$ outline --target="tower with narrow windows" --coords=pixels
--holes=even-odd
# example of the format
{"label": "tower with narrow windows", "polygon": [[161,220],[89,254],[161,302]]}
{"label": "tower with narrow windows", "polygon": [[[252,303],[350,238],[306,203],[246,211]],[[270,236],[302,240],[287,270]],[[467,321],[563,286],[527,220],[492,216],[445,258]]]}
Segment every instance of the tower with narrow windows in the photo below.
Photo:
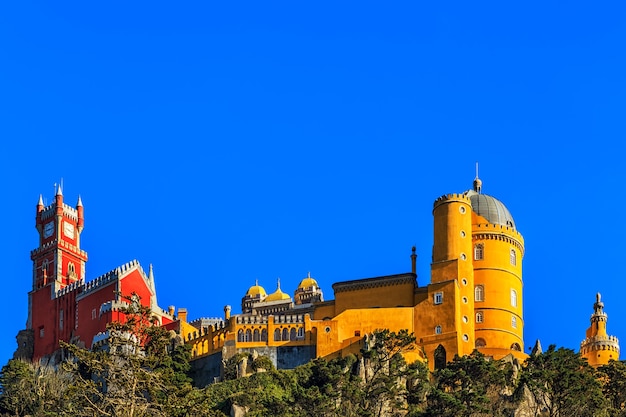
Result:
{"label": "tower with narrow windows", "polygon": [[75,325],[76,308],[75,292],[66,297],[56,297],[60,292],[66,288],[75,286],[84,280],[87,253],[80,248],[80,235],[84,227],[83,208],[80,196],[75,207],[65,204],[61,187],[59,185],[55,192],[54,202],[46,207],[41,196],[37,204],[35,224],[39,235],[39,246],[31,252],[31,260],[33,261],[32,286],[29,297],[27,328],[33,331],[34,343],[34,356],[38,357],[53,350],[58,344],[58,340],[69,340]]}
{"label": "tower with narrow windows", "polygon": [[482,192],[482,181],[476,176],[472,189],[464,194],[470,199],[472,210],[471,220],[472,226],[472,248],[471,253],[474,276],[474,286],[473,297],[474,301],[475,347],[481,352],[489,356],[502,357],[510,352],[523,353],[523,302],[522,259],[524,255],[524,241],[522,235],[518,232],[513,218],[506,206],[499,200]]}
{"label": "tower with narrow windows", "polygon": [[590,319],[590,326],[586,332],[586,338],[581,343],[580,352],[583,358],[585,358],[591,366],[596,367],[607,364],[611,360],[619,360],[620,349],[618,340],[616,337],[608,335],[606,326],[607,322],[607,315],[604,311],[604,304],[601,300],[601,294],[597,293],[594,305],[594,311]]}

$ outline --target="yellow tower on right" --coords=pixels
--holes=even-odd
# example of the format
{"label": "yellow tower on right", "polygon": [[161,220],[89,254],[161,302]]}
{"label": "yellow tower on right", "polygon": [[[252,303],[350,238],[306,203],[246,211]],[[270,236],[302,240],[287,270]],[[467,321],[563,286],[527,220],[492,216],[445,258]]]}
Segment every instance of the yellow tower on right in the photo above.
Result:
{"label": "yellow tower on right", "polygon": [[522,272],[522,261],[524,254],[524,240],[521,234],[517,231],[514,220],[506,206],[496,198],[482,193],[482,182],[477,175],[473,183],[473,189],[465,193],[471,202],[472,212],[471,221],[472,225],[471,248],[472,263],[474,275],[474,296],[475,348],[485,355],[500,358],[510,353],[519,358],[524,358],[522,294],[523,289]]}
{"label": "yellow tower on right", "polygon": [[604,304],[601,300],[601,294],[597,293],[594,305],[594,312],[591,316],[590,320],[591,324],[586,333],[586,339],[581,344],[580,352],[582,357],[586,359],[591,366],[596,367],[607,364],[611,360],[619,360],[619,354],[620,350],[618,340],[616,337],[608,335],[606,329],[607,315],[603,310]]}

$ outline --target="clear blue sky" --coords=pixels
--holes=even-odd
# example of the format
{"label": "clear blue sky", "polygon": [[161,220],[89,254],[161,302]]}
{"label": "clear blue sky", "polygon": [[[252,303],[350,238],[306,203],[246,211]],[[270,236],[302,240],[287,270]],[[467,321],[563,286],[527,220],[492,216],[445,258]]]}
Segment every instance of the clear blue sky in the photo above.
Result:
{"label": "clear blue sky", "polygon": [[239,313],[241,296],[256,279],[271,292],[280,276],[282,289],[291,293],[309,270],[331,300],[333,282],[410,271],[410,246],[417,246],[419,284],[428,284],[432,241],[432,202],[441,195],[470,189],[478,160],[484,192],[505,202],[525,239],[524,277],[525,345],[530,347],[536,339],[579,350],[598,290],[604,295],[610,333],[626,341],[626,304],[624,298],[626,227],[623,219],[625,171],[622,147],[626,134],[626,5],[622,2],[561,2],[471,2],[241,2],[216,5],[206,1],[42,2],[19,0],[0,4],[0,171],[2,186],[1,294],[5,317],[0,342],[0,363],[5,363],[16,349],[15,334],[25,326],[32,268],[28,253],[38,245],[34,216],[39,193],[51,203],[54,183],[63,179],[65,199],[73,205],[81,195],[86,217],[81,246],[88,252],[87,275],[90,280],[134,258],[154,269],[160,306],[187,307],[190,318],[222,316],[225,303]]}

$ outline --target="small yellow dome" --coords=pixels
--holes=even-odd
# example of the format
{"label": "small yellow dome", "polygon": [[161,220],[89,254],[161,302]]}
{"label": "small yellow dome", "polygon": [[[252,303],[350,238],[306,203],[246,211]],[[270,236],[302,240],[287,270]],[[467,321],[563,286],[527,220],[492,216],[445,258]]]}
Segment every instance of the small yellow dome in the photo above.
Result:
{"label": "small yellow dome", "polygon": [[272,301],[289,300],[292,298],[287,294],[283,292],[282,292],[279,287],[276,291],[265,298],[264,301]]}
{"label": "small yellow dome", "polygon": [[318,284],[315,279],[311,277],[309,272],[309,275],[301,281],[299,285],[298,284],[298,289],[306,289],[312,287],[319,287]]}
{"label": "small yellow dome", "polygon": [[262,298],[267,296],[267,294],[265,290],[262,286],[258,285],[258,281],[257,281],[254,286],[250,287],[247,292],[246,295],[251,297],[252,298],[260,297]]}

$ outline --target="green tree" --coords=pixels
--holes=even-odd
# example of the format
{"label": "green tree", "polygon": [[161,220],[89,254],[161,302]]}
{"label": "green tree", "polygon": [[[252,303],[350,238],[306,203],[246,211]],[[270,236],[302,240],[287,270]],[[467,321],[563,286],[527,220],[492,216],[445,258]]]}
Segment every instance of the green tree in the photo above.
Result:
{"label": "green tree", "polygon": [[61,372],[57,372],[54,368],[36,363],[32,363],[21,360],[10,360],[2,369],[0,376],[0,384],[2,388],[2,395],[0,395],[0,413],[7,415],[21,416],[28,415],[40,416],[51,415],[56,415],[61,412],[64,407],[64,394],[72,382],[71,376]]}
{"label": "green tree", "polygon": [[510,363],[488,359],[478,351],[474,351],[471,355],[461,357],[457,356],[444,368],[437,370],[434,374],[434,384],[427,398],[428,407],[425,416],[501,416],[510,415],[515,406],[512,400],[513,385],[512,370]]}
{"label": "green tree", "polygon": [[125,321],[110,323],[107,327],[108,336],[105,345],[98,349],[88,350],[69,344],[63,344],[73,359],[63,363],[63,369],[73,375],[74,381],[68,392],[68,411],[77,416],[173,416],[184,415],[194,402],[190,400],[192,391],[191,382],[187,375],[189,354],[187,349],[181,346],[173,347],[168,332],[158,325],[149,308],[141,305],[136,296],[124,298],[128,305],[121,310],[125,315]]}
{"label": "green tree", "polygon": [[623,361],[610,361],[609,363],[598,368],[598,375],[602,385],[602,390],[610,406],[609,414],[613,417],[626,417],[626,363]]}
{"label": "green tree", "polygon": [[544,353],[532,355],[526,361],[520,376],[520,393],[526,392],[530,394],[531,412],[538,416],[540,412],[549,417],[592,416],[607,416],[607,403],[604,397],[599,380],[595,376],[593,368],[577,353],[570,349],[556,347],[552,345]]}

